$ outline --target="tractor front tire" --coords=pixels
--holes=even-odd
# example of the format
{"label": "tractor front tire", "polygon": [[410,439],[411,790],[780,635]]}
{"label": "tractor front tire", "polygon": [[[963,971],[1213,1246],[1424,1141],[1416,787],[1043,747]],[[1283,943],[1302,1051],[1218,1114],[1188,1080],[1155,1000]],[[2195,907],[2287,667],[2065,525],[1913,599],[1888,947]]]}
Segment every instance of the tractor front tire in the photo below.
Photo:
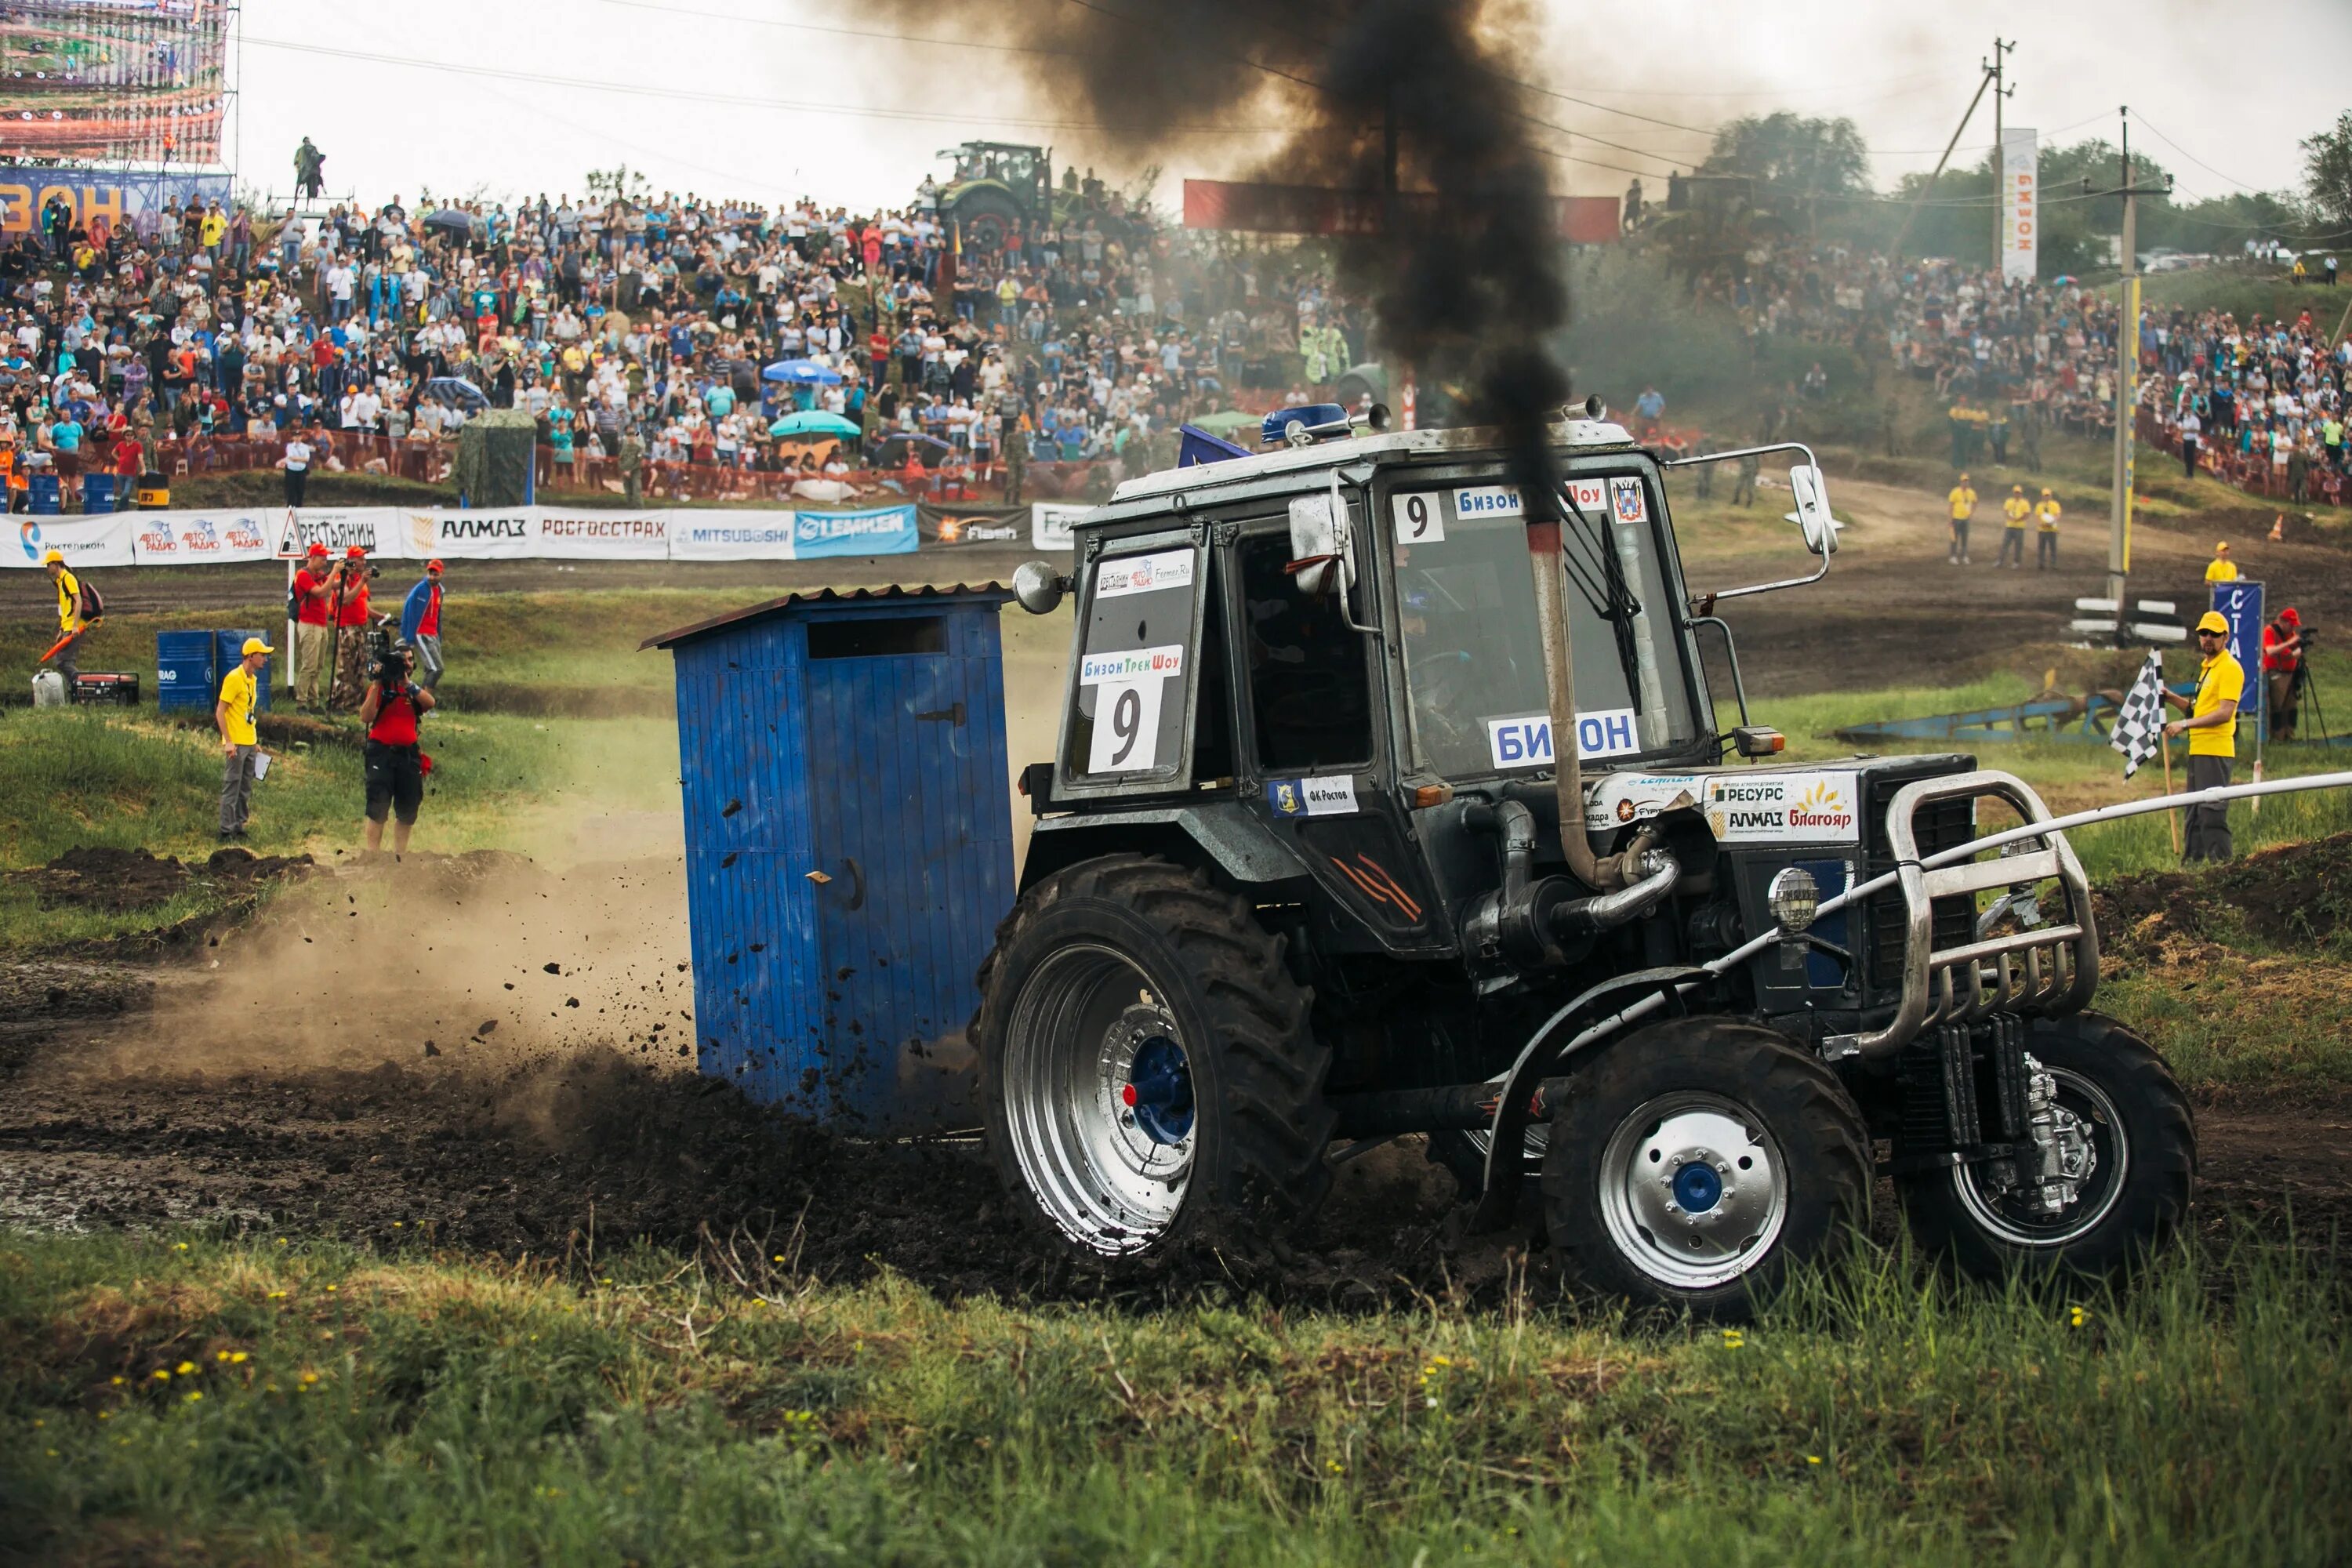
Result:
{"label": "tractor front tire", "polygon": [[1873,1176],[1869,1137],[1860,1112],[1833,1073],[1769,1027],[1724,1018],[1695,1017],[1659,1023],[1610,1044],[1569,1074],[1569,1089],[1553,1113],[1542,1185],[1547,1232],[1570,1283],[1601,1296],[1720,1321],[1743,1321],[1798,1268],[1831,1258],[1853,1231],[1866,1228]]}
{"label": "tractor front tire", "polygon": [[1213,887],[1202,872],[1155,858],[1120,854],[1081,862],[1045,878],[1019,900],[978,976],[982,998],[977,1029],[990,1149],[1018,1204],[1065,1245],[1102,1260],[1214,1251],[1229,1262],[1251,1260],[1314,1210],[1331,1183],[1323,1156],[1337,1118],[1323,1094],[1331,1054],[1315,1041],[1307,1020],[1312,994],[1286,968],[1284,939],[1263,930],[1244,900]]}
{"label": "tractor front tire", "polygon": [[2189,1210],[2196,1167],[2194,1125],[2187,1100],[2155,1049],[2116,1021],[2098,1014],[2030,1020],[2024,1050],[2055,1079],[2057,1102],[2088,1138],[2095,1163],[2074,1200],[2055,1214],[2043,1214],[1990,1184],[1979,1166],[1947,1167],[1906,1175],[1896,1184],[1908,1224],[1921,1248],[1969,1276],[1997,1280],[2013,1273],[2098,1279],[2122,1272],[2172,1237]]}

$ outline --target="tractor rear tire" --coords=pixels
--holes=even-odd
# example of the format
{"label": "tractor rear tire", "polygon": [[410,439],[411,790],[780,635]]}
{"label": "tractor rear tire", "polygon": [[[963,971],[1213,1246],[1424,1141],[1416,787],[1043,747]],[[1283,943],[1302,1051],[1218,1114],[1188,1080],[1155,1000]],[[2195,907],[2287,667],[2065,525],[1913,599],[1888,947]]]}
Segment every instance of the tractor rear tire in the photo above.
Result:
{"label": "tractor rear tire", "polygon": [[2030,1213],[1985,1185],[1975,1167],[1949,1167],[1902,1177],[1896,1185],[1910,1228],[1923,1250],[1971,1277],[1998,1280],[2012,1274],[2097,1280],[2120,1273],[2169,1239],[2189,1211],[2197,1163],[2193,1120],[2185,1097],[2155,1048],[2119,1024],[2099,1014],[2030,1020],[2024,1049],[2057,1079],[2058,1105],[2082,1121],[2097,1161],[2074,1201],[2054,1216]]}
{"label": "tractor rear tire", "polygon": [[1286,970],[1284,938],[1263,930],[1244,900],[1213,887],[1202,872],[1159,859],[1124,854],[1083,861],[1044,879],[1015,904],[978,977],[982,1000],[976,1028],[990,1149],[1019,1206],[1063,1243],[1101,1260],[1213,1251],[1229,1262],[1255,1262],[1270,1243],[1310,1215],[1331,1184],[1323,1156],[1337,1119],[1323,1092],[1331,1053],[1314,1039],[1308,1022],[1311,995]]}
{"label": "tractor rear tire", "polygon": [[1837,1078],[1817,1059],[1764,1026],[1698,1016],[1662,1022],[1612,1043],[1569,1075],[1569,1089],[1553,1112],[1542,1186],[1547,1232],[1570,1283],[1601,1296],[1720,1321],[1743,1321],[1798,1268],[1833,1258],[1854,1230],[1866,1229],[1873,1177],[1870,1139],[1861,1114]]}

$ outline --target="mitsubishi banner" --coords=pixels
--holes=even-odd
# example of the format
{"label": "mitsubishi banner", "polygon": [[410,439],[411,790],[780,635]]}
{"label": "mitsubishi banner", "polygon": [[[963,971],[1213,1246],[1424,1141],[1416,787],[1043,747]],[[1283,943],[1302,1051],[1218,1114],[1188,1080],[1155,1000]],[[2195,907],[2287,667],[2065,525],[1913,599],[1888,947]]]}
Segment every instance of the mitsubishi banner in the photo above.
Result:
{"label": "mitsubishi banner", "polygon": [[791,558],[793,551],[795,513],[789,510],[681,510],[671,512],[668,544],[672,561],[730,561]]}

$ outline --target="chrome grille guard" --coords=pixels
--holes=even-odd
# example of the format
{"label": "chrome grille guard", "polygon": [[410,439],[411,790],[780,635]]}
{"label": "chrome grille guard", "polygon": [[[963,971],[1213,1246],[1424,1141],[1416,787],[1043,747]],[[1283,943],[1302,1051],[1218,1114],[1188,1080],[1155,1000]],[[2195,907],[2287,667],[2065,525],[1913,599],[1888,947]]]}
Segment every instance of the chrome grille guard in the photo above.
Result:
{"label": "chrome grille guard", "polygon": [[[2011,805],[2028,826],[2053,820],[2036,791],[2015,775],[1993,769],[1916,781],[1900,788],[1889,803],[1886,826],[1905,920],[1904,961],[1896,1015],[1884,1029],[1833,1039],[1848,1052],[1876,1058],[1898,1049],[1929,1027],[1972,1023],[1995,1012],[2056,1014],[2077,1011],[2088,1005],[2098,984],[2098,948],[2087,876],[2063,832],[2022,837],[1993,859],[1969,858],[1933,869],[1923,868],[1913,818],[1922,805],[1947,800],[1996,798]],[[2063,919],[1940,950],[1934,947],[1933,906],[1937,900],[1966,896],[1973,906],[1979,893],[2055,879],[2066,904]]]}

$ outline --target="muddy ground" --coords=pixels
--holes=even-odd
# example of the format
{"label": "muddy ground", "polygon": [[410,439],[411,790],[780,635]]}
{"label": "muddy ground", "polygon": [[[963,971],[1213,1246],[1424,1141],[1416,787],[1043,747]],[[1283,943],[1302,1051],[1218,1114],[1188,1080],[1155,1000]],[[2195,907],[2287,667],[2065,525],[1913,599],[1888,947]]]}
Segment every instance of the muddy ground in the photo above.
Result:
{"label": "muddy ground", "polygon": [[[781,1120],[690,1069],[691,997],[675,862],[657,858],[551,873],[514,857],[476,855],[404,867],[325,867],[248,924],[198,938],[177,962],[131,965],[103,956],[6,969],[0,1003],[19,1024],[0,1066],[0,1219],[70,1230],[185,1224],[575,1260],[640,1239],[689,1251],[712,1239],[825,1279],[851,1281],[887,1267],[940,1291],[1066,1295],[1190,1284],[1213,1259],[1140,1281],[1077,1271],[1027,1228],[976,1143],[884,1146],[839,1139]],[[1450,1182],[1406,1139],[1345,1166],[1329,1209],[1288,1258],[1233,1268],[1298,1299],[1341,1303],[1497,1282],[1528,1230],[1466,1237]],[[2352,1228],[2352,1089],[2275,1103],[2242,1096],[2200,1107],[2200,1226],[2219,1238],[2241,1217],[2311,1235]],[[2105,895],[2110,920],[2152,941],[2150,920],[2264,926],[2280,900],[2231,899],[2209,908],[2155,877],[2122,880]],[[2350,836],[2304,857],[2310,868],[2352,860]],[[1895,1205],[1882,1184],[1876,1228],[1892,1237]],[[2115,962],[2147,962],[2128,939]]]}

